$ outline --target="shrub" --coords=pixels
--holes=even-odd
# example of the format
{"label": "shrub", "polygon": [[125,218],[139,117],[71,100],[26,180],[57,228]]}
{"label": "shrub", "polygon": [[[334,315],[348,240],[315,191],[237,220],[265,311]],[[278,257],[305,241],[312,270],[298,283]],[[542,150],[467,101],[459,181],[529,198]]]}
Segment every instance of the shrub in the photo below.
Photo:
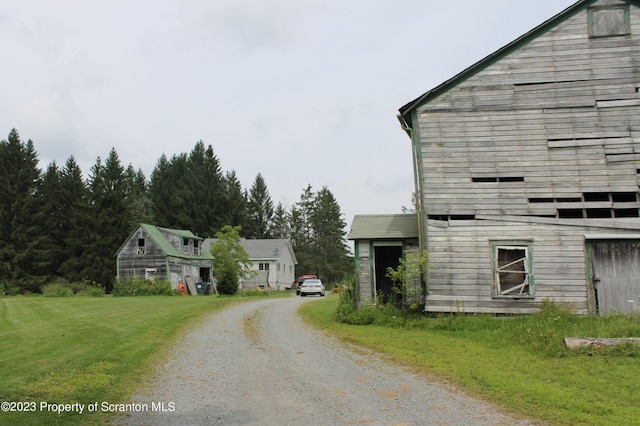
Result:
{"label": "shrub", "polygon": [[58,279],[53,282],[42,287],[42,292],[45,297],[66,297],[73,296],[74,294],[70,284],[66,280],[62,279]]}
{"label": "shrub", "polygon": [[140,277],[130,277],[123,281],[115,281],[112,293],[115,296],[133,296],[156,295],[168,295],[170,296],[175,294],[169,281],[161,280],[150,281]]}
{"label": "shrub", "polygon": [[76,295],[91,296],[97,297],[105,295],[104,289],[96,284],[91,282],[71,283],[63,278],[57,278],[52,282],[43,286],[42,288],[42,292],[45,297],[67,297]]}

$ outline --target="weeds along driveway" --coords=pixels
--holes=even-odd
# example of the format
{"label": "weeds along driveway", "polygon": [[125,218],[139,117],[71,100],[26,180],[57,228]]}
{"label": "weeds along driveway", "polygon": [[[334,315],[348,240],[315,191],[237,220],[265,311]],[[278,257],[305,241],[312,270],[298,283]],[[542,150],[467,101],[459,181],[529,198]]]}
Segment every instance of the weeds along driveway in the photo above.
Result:
{"label": "weeds along driveway", "polygon": [[129,403],[138,403],[137,412],[129,412],[115,424],[130,425],[342,425],[361,423],[375,425],[403,424],[408,425],[500,425],[529,424],[504,415],[494,406],[468,397],[445,385],[433,383],[397,367],[386,364],[376,357],[353,352],[302,322],[296,312],[301,303],[313,303],[315,298],[292,298],[267,299],[241,304],[208,317],[184,336],[159,370],[156,378],[136,394]]}

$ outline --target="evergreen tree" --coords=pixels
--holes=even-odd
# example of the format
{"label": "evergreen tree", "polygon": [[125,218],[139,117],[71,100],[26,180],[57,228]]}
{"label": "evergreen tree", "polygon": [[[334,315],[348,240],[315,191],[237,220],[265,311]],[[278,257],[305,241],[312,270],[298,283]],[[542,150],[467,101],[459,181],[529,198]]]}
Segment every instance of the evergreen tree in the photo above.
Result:
{"label": "evergreen tree", "polygon": [[141,223],[149,223],[153,222],[152,211],[152,204],[148,193],[147,182],[142,170],[134,171],[133,166],[129,165],[125,173],[126,190],[127,196],[128,220],[128,228],[133,229]]}
{"label": "evergreen tree", "polygon": [[345,230],[346,223],[343,219],[339,206],[332,193],[324,186],[316,195],[314,206],[310,216],[310,221],[314,231],[313,249],[317,272],[325,281],[330,283],[342,278],[350,269],[350,264],[348,260],[348,249],[345,238]]}
{"label": "evergreen tree", "polygon": [[85,217],[88,213],[88,191],[82,176],[82,172],[72,155],[67,161],[61,172],[60,182],[61,190],[60,199],[61,210],[60,235],[63,240],[60,264],[58,270],[58,274],[63,276],[70,281],[81,281],[76,277],[74,265],[81,262],[84,251],[81,245],[84,241],[83,227],[89,220]]}
{"label": "evergreen tree", "polygon": [[291,235],[291,217],[284,207],[282,203],[278,203],[275,211],[273,216],[272,235],[273,238],[286,239],[290,239]]}
{"label": "evergreen tree", "polygon": [[271,238],[271,229],[273,217],[273,204],[268,191],[266,183],[261,174],[258,174],[249,192],[248,203],[248,212],[249,220],[247,234],[247,238],[264,239]]}
{"label": "evergreen tree", "polygon": [[232,170],[231,172],[227,172],[224,181],[223,200],[221,204],[223,206],[222,215],[224,223],[233,226],[241,226],[241,234],[245,235],[242,230],[248,227],[247,194],[243,189],[237,177],[236,172]]}
{"label": "evergreen tree", "polygon": [[205,147],[203,142],[199,140],[188,155],[184,153],[172,156],[170,160],[163,154],[159,160],[151,176],[151,182],[149,188],[149,196],[153,209],[153,216],[157,225],[171,228],[188,229],[201,236],[211,236],[225,224],[226,208],[224,204],[225,198],[225,184],[219,161],[211,146]]}
{"label": "evergreen tree", "polygon": [[290,215],[291,241],[299,264],[296,267],[298,275],[305,274],[317,274],[317,266],[314,258],[313,245],[312,247],[314,237],[313,230],[310,218],[313,211],[315,200],[315,195],[310,184],[303,191],[300,200],[292,208]]}
{"label": "evergreen tree", "polygon": [[63,266],[65,273],[75,281],[88,281],[96,283],[104,287],[107,292],[111,291],[116,273],[114,256],[118,248],[132,230],[132,216],[129,208],[130,190],[124,170],[116,151],[112,148],[104,165],[99,157],[91,170],[91,174],[88,181],[88,203],[85,211],[74,216],[73,228],[69,240],[69,246],[72,256]]}
{"label": "evergreen tree", "polygon": [[0,218],[0,286],[4,287],[4,291],[12,293],[21,292],[38,292],[43,281],[34,276],[34,263],[41,230],[34,219],[39,209],[37,194],[40,182],[40,169],[38,169],[38,159],[31,139],[26,144],[22,142],[16,129],[12,129],[7,139],[0,142]]}
{"label": "evergreen tree", "polygon": [[57,275],[64,259],[65,247],[65,233],[68,229],[68,210],[63,197],[62,173],[54,160],[48,167],[42,178],[42,183],[39,189],[38,194],[40,201],[41,209],[36,216],[41,232],[39,248],[40,254],[37,258],[35,272],[46,279]]}

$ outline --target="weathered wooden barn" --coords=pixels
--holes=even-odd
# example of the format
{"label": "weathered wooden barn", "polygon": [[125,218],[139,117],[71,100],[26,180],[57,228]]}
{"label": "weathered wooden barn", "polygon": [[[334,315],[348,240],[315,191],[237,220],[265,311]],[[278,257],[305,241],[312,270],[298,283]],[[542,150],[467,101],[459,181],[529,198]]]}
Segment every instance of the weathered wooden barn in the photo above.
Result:
{"label": "weathered wooden barn", "polygon": [[399,121],[411,139],[417,199],[417,216],[421,247],[429,250],[430,259],[425,310],[431,312],[529,313],[538,310],[545,299],[570,306],[577,313],[636,312],[640,304],[640,2],[625,0],[581,0],[506,46],[400,108]]}
{"label": "weathered wooden barn", "polygon": [[213,257],[207,250],[203,250],[202,244],[203,238],[194,235],[191,231],[163,228],[147,224],[141,224],[130,235],[117,252],[117,280],[124,280],[131,277],[141,277],[151,280],[158,279],[170,281],[173,289],[178,289],[179,282],[185,284],[191,294],[198,294],[197,284],[203,282],[213,283]]}

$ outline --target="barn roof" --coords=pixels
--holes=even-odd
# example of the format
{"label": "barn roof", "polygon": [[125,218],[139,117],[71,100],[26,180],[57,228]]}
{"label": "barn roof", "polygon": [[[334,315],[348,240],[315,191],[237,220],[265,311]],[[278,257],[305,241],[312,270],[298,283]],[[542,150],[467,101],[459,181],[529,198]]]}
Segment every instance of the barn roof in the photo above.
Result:
{"label": "barn roof", "polygon": [[[398,117],[405,128],[407,124],[411,128],[411,112],[420,106],[426,103],[491,65],[502,58],[566,20],[598,0],[580,0],[556,15],[510,43],[472,65],[450,79],[423,94],[414,100],[399,108],[400,113]],[[638,6],[640,6],[640,1],[634,0],[621,0],[624,2]]]}
{"label": "barn roof", "polygon": [[142,223],[127,239],[118,251],[118,254],[126,244],[134,235],[141,226],[164,252],[168,256],[187,259],[213,259],[212,255],[207,250],[202,250],[200,256],[183,254],[169,242],[163,233],[173,234],[181,238],[191,239],[197,241],[201,241],[204,239],[197,236],[188,230],[174,229],[164,228],[153,225]]}
{"label": "barn roof", "polygon": [[405,239],[418,237],[418,229],[417,216],[414,214],[390,214],[386,215],[355,215],[348,237],[349,240],[368,239]]}

